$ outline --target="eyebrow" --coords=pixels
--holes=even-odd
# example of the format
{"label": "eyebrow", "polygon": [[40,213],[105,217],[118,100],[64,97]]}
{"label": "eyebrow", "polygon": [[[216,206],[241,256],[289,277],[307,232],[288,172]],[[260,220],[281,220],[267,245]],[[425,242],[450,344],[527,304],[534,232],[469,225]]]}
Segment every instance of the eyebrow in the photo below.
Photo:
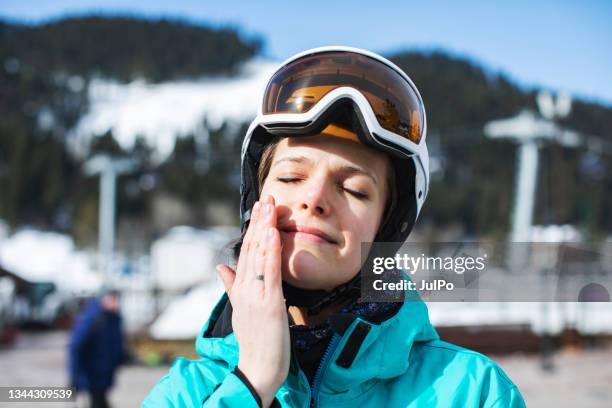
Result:
{"label": "eyebrow", "polygon": [[[340,166],[340,172],[351,174],[360,174],[364,175],[368,177],[377,185],[378,183],[376,177],[371,173],[367,171],[362,168],[351,165]],[[305,163],[312,164],[312,160],[304,156],[287,156],[282,158],[281,158],[274,162],[271,167],[273,167],[280,163],[285,162],[291,162],[300,164]]]}

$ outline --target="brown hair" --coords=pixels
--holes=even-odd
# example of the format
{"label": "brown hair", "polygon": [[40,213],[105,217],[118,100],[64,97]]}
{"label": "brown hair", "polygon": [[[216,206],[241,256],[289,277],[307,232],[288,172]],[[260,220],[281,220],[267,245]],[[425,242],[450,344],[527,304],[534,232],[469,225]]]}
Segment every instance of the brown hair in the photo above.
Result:
{"label": "brown hair", "polygon": [[259,167],[257,171],[258,191],[258,197],[260,196],[265,180],[269,173],[272,164],[272,160],[277,146],[281,140],[281,137],[275,136],[272,140],[264,149],[261,156]]}

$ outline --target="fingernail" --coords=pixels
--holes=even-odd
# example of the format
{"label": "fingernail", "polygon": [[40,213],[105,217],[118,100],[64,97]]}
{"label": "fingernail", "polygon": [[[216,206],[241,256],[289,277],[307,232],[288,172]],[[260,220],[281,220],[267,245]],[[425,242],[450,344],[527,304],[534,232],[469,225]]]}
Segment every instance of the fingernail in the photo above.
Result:
{"label": "fingernail", "polygon": [[271,228],[269,228],[267,234],[268,238],[272,238],[274,233],[273,229]]}
{"label": "fingernail", "polygon": [[267,215],[270,215],[272,211],[272,205],[268,203],[267,203],[265,207],[266,208],[265,210]]}

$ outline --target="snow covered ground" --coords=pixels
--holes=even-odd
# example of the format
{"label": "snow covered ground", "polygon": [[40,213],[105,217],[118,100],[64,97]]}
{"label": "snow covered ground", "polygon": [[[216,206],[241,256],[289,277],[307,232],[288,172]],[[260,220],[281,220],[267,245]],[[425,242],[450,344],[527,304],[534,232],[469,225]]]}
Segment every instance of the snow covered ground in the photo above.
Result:
{"label": "snow covered ground", "polygon": [[196,337],[211,313],[214,307],[224,291],[222,283],[217,280],[211,280],[192,289],[185,295],[172,302],[156,320],[152,325],[149,332],[154,339],[172,340],[185,339],[192,339]]}
{"label": "snow covered ground", "polygon": [[26,280],[33,282],[50,282],[55,284],[58,289],[75,294],[81,294],[94,292],[99,289],[102,283],[101,277],[92,268],[90,255],[77,249],[72,238],[66,235],[52,232],[46,232],[33,229],[22,229],[0,240],[0,264],[8,270]]}

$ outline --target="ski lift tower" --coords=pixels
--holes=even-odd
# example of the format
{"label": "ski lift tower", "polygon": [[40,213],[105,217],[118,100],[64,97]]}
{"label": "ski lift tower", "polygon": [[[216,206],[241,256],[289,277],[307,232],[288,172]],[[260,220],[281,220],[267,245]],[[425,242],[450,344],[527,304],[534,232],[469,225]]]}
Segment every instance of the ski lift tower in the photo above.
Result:
{"label": "ski lift tower", "polygon": [[[537,177],[539,160],[539,144],[545,140],[555,140],[565,146],[576,147],[580,142],[580,135],[571,130],[563,129],[554,122],[554,118],[562,118],[568,115],[571,109],[571,99],[566,95],[561,94],[555,100],[548,92],[542,92],[536,97],[540,115],[524,109],[517,115],[511,118],[492,121],[485,125],[484,130],[486,136],[493,139],[509,139],[518,144],[516,183],[512,215],[512,226],[510,238],[510,242],[529,242],[531,238],[531,231],[533,215],[535,204]],[[511,253],[512,261],[524,262],[525,258],[519,254]],[[519,267],[521,266],[513,262],[514,266]]]}
{"label": "ski lift tower", "polygon": [[99,217],[98,238],[98,269],[103,272],[105,285],[109,283],[111,279],[111,270],[114,251],[115,229],[116,185],[116,178],[120,175],[133,171],[136,166],[136,161],[129,159],[120,159],[112,158],[107,155],[96,155],[85,163],[84,170],[86,175],[91,176],[100,175]]}

